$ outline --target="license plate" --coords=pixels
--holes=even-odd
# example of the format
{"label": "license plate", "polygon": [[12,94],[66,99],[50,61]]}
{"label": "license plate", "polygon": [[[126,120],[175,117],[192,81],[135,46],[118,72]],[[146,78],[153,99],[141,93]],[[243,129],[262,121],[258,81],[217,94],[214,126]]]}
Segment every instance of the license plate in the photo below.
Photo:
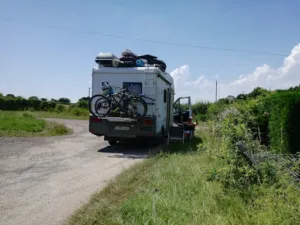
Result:
{"label": "license plate", "polygon": [[129,130],[129,127],[127,126],[115,126],[115,130]]}

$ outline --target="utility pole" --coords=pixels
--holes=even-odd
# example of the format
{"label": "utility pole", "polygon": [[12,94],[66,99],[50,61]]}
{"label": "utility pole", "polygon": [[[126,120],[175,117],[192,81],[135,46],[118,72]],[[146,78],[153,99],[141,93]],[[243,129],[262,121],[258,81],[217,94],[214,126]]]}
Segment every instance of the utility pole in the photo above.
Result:
{"label": "utility pole", "polygon": [[217,101],[217,79],[216,82],[216,94],[215,99],[216,97],[216,103]]}
{"label": "utility pole", "polygon": [[89,87],[88,97],[90,97],[90,89],[92,88]]}

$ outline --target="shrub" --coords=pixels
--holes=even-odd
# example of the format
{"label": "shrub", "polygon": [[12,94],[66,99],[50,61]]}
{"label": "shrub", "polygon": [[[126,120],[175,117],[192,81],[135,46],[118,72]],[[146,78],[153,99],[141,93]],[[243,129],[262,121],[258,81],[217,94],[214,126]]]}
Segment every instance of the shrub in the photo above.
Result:
{"label": "shrub", "polygon": [[84,108],[88,109],[88,100],[79,100],[76,105],[76,106],[80,108]]}
{"label": "shrub", "polygon": [[53,127],[51,127],[50,134],[53,135],[64,135],[72,132],[71,131],[71,130],[66,127],[65,125],[61,124],[55,124],[57,123],[53,124]]}
{"label": "shrub", "polygon": [[87,109],[77,108],[76,107],[71,109],[71,113],[76,116],[87,116],[89,115],[89,111]]}
{"label": "shrub", "polygon": [[196,117],[202,121],[206,121],[207,119],[207,113],[208,109],[211,104],[212,103],[206,102],[196,102],[196,103],[192,105],[192,109],[193,113],[194,113],[198,116]]}
{"label": "shrub", "polygon": [[228,107],[228,105],[223,103],[224,102],[217,102],[213,104],[210,104],[207,110],[208,115],[206,116],[210,119],[215,119],[219,114],[220,113],[227,107]]}
{"label": "shrub", "polygon": [[66,110],[66,107],[65,106],[61,104],[57,104],[55,110],[56,112],[60,113]]}
{"label": "shrub", "polygon": [[275,151],[280,152],[291,153],[295,153],[300,150],[300,139],[299,141],[300,133],[300,116],[299,118],[300,110],[300,92],[278,92],[273,95],[270,99],[271,106],[270,113],[269,129],[271,146]]}

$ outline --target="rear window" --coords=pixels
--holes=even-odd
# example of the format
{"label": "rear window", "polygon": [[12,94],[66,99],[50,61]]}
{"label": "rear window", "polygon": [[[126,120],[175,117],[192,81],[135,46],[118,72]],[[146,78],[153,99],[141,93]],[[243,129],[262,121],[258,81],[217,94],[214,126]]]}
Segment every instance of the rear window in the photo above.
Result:
{"label": "rear window", "polygon": [[128,89],[133,92],[137,94],[142,94],[142,83],[140,82],[123,82],[123,87],[124,89],[127,85],[128,87]]}

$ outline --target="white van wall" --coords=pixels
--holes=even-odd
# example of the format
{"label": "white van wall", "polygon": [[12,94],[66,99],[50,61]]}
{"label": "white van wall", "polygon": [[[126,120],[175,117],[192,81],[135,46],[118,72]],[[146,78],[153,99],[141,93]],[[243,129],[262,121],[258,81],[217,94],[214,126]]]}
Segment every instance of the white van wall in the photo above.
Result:
{"label": "white van wall", "polygon": [[[155,89],[156,84],[152,84],[152,86],[149,85],[149,82],[145,84],[145,78],[143,73],[137,74],[138,73],[132,74],[127,73],[113,74],[108,74],[102,73],[98,71],[92,74],[92,96],[97,94],[101,94],[102,92],[102,82],[108,82],[111,86],[115,86],[120,88],[113,88],[115,93],[119,92],[121,87],[122,89],[123,87],[123,82],[137,82],[142,84],[142,93],[151,98],[156,99],[156,92],[155,94],[156,87]],[[148,104],[147,116],[157,115],[156,114],[156,104],[152,105]],[[151,74],[153,77],[153,79],[157,79],[155,74]],[[149,100],[145,99],[146,102],[151,102],[153,101]],[[146,75],[149,76],[150,74]]]}
{"label": "white van wall", "polygon": [[[142,84],[142,93],[148,97],[155,99],[155,102],[145,99],[145,101],[153,104],[148,104],[147,116],[156,116],[156,131],[157,133],[161,131],[162,125],[166,130],[167,120],[167,102],[164,101],[164,90],[172,89],[171,100],[171,105],[170,114],[173,115],[173,109],[172,105],[174,100],[173,86],[168,83],[158,75],[158,71],[156,69],[145,72],[145,69],[121,68],[100,68],[93,71],[92,78],[92,95],[101,94],[102,92],[102,82],[108,82],[111,86],[115,86],[120,88],[114,88],[115,93],[119,92],[123,86],[123,82],[137,82]],[[172,82],[171,76],[167,74],[163,75],[166,79]],[[170,121],[172,126],[172,115]]]}
{"label": "white van wall", "polygon": [[157,133],[160,132],[162,127],[164,127],[165,131],[167,128],[167,102],[167,98],[164,98],[164,91],[166,91],[165,95],[166,93],[167,95],[167,89],[171,87],[166,81],[159,77],[157,79],[157,101],[156,105],[157,109],[157,122],[156,131]]}

